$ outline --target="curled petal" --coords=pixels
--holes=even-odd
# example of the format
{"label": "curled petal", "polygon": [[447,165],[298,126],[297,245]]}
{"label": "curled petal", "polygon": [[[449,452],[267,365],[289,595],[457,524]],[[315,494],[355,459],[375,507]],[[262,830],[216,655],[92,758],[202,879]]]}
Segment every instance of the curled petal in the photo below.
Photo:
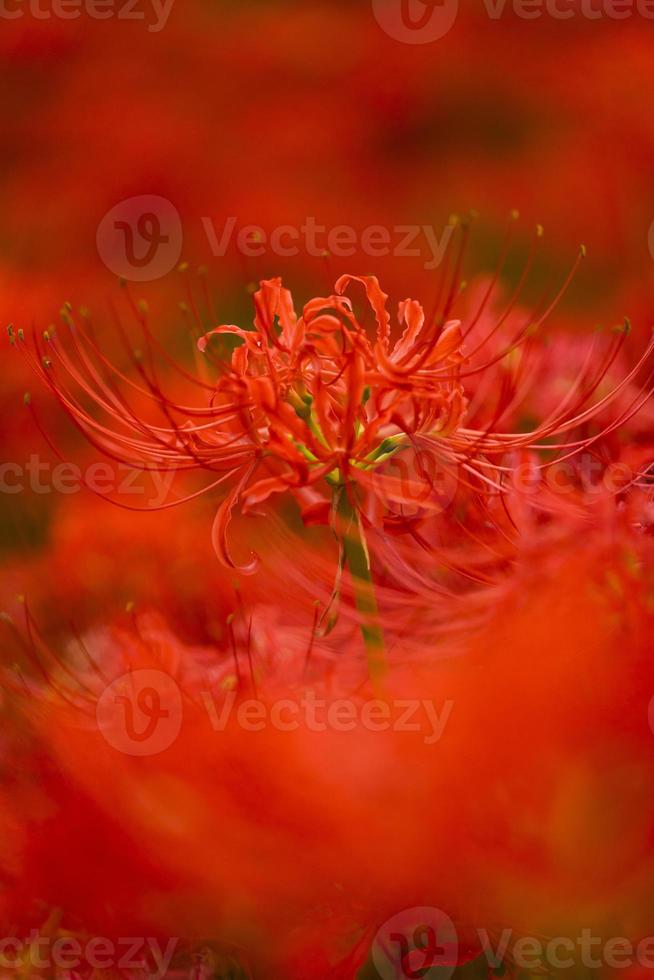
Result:
{"label": "curled petal", "polygon": [[390,335],[390,317],[386,308],[386,302],[389,296],[383,292],[376,277],[372,276],[354,276],[346,274],[340,277],[335,284],[336,293],[342,294],[352,281],[361,283],[365,289],[368,300],[375,314],[377,325],[377,337],[379,342],[387,348]]}
{"label": "curled petal", "polygon": [[453,320],[446,323],[436,343],[433,355],[433,362],[445,360],[457,351],[458,351],[462,343],[461,322],[458,320]]}
{"label": "curled petal", "polygon": [[[338,295],[334,295],[327,297],[317,297],[305,304],[303,311],[303,319],[307,326],[312,326],[316,317],[326,314],[326,310],[335,310],[350,319],[352,316],[352,304],[348,298]],[[333,322],[333,329],[342,329],[341,322],[331,317],[327,318]],[[325,326],[329,322],[326,319]]]}
{"label": "curled petal", "polygon": [[389,379],[398,381],[400,383],[404,381],[410,374],[412,369],[412,365],[403,367],[397,363],[388,355],[383,344],[378,342],[375,346],[374,353],[378,368]]}
{"label": "curled petal", "polygon": [[448,396],[444,407],[438,422],[438,430],[441,435],[446,435],[454,431],[462,423],[468,404],[467,400],[460,390],[454,389]]}
{"label": "curled petal", "polygon": [[272,411],[275,407],[277,403],[277,394],[273,383],[270,377],[263,375],[258,377],[245,379],[248,393],[254,404],[266,411]]}
{"label": "curled petal", "polygon": [[294,308],[290,291],[282,286],[282,281],[280,277],[269,280],[263,280],[260,284],[260,289],[255,293],[254,298],[256,312],[254,323],[259,333],[268,338],[274,340],[273,327],[277,316],[282,329],[280,340],[280,345],[288,349],[295,348],[301,340],[298,336],[298,323]]}
{"label": "curled petal", "polygon": [[275,494],[289,491],[289,479],[282,477],[268,477],[260,480],[251,486],[243,498],[242,510],[243,514],[252,513],[259,504],[263,503]]}
{"label": "curled petal", "polygon": [[414,345],[422,329],[425,319],[423,307],[418,301],[407,299],[399,303],[398,316],[400,323],[405,323],[406,327],[393,352],[393,358],[398,359],[408,353]]}
{"label": "curled petal", "polygon": [[252,485],[243,495],[243,513],[252,512],[257,505],[263,503],[276,493],[287,492],[296,488],[308,488],[310,484],[318,482],[333,466],[332,461],[310,470],[303,465],[283,474],[262,478]]}
{"label": "curled petal", "polygon": [[257,569],[259,562],[259,556],[253,552],[250,560],[246,565],[240,566],[235,563],[230,555],[227,543],[227,532],[234,507],[239,499],[243,494],[243,489],[252,475],[255,464],[251,464],[219,506],[215,517],[212,529],[212,543],[217,556],[225,566],[236,570],[246,575],[253,574]]}
{"label": "curled petal", "polygon": [[312,334],[320,336],[325,333],[339,333],[342,329],[342,323],[335,315],[324,313],[319,313],[310,320]]}
{"label": "curled petal", "polygon": [[198,339],[197,344],[198,349],[201,353],[205,352],[210,338],[215,335],[233,334],[239,337],[247,342],[248,338],[252,338],[252,334],[234,325],[222,325],[209,331]]}

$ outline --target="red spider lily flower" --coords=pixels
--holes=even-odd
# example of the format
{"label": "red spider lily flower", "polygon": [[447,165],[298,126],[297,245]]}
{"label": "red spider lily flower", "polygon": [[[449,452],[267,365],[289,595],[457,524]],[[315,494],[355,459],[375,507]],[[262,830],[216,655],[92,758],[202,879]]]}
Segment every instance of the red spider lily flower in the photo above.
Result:
{"label": "red spider lily flower", "polygon": [[[500,390],[498,408],[483,428],[467,424],[466,379],[485,373],[526,343],[558,302],[583,254],[583,250],[556,298],[537,316],[528,316],[506,346],[477,365],[474,358],[507,319],[506,314],[470,352],[464,343],[484,312],[490,289],[469,325],[449,317],[455,291],[453,287],[439,315],[427,316],[418,302],[408,299],[399,304],[400,336],[393,341],[387,298],[375,277],[341,276],[332,295],[311,300],[298,318],[290,294],[277,279],[264,281],[255,296],[254,331],[224,324],[199,339],[199,350],[208,354],[210,337],[234,336],[240,342],[228,363],[212,360],[219,377],[214,385],[189,377],[202,391],[202,405],[181,405],[163,393],[154,368],[139,366],[140,386],[111,366],[90,333],[63,311],[71,332],[74,356],[49,333],[45,335],[48,354],[37,341],[33,351],[17,336],[35,369],[92,444],[111,458],[133,467],[168,472],[203,470],[218,475],[206,490],[228,483],[229,489],[217,511],[212,534],[216,551],[226,565],[247,573],[256,569],[257,555],[242,567],[232,561],[226,535],[235,505],[250,514],[275,495],[286,491],[309,503],[304,512],[308,521],[329,518],[341,546],[340,566],[349,565],[372,670],[382,672],[384,657],[365,530],[377,524],[390,531],[412,531],[429,515],[443,511],[443,498],[435,484],[435,468],[483,500],[504,495],[518,459],[531,458],[537,471],[568,460],[626,423],[650,397],[648,378],[597,433],[581,435],[583,428],[630,387],[654,350],[654,339],[628,374],[610,390],[591,400],[625,339],[621,332],[593,377],[583,370],[542,422],[529,431],[504,431],[501,424],[512,390]],[[376,321],[376,336],[372,340],[344,292],[353,281],[362,285]],[[134,409],[115,381],[128,383],[142,403],[154,405],[161,417],[156,425]],[[398,465],[400,477],[387,473],[390,460]],[[143,315],[138,314],[148,342],[152,341]],[[401,455],[412,454],[411,476]],[[108,421],[97,418],[92,408],[101,408]]]}
{"label": "red spider lily flower", "polygon": [[[460,323],[454,320],[441,327],[426,324],[423,309],[413,300],[400,304],[399,318],[405,332],[391,347],[390,318],[386,310],[386,297],[375,278],[343,276],[336,284],[336,295],[309,302],[298,320],[289,294],[278,279],[263,283],[255,298],[256,312],[254,333],[230,326],[219,327],[200,340],[200,350],[206,350],[208,336],[235,333],[244,343],[232,356],[231,369],[219,385],[220,394],[248,416],[238,420],[249,437],[254,458],[282,462],[282,472],[244,485],[239,492],[244,510],[251,509],[275,493],[323,483],[352,492],[371,489],[370,473],[405,442],[425,432],[444,437],[459,426],[465,408],[464,393],[457,374],[462,359]],[[353,279],[363,284],[377,321],[377,336],[374,344],[354,315],[350,301],[341,294]]]}
{"label": "red spider lily flower", "polygon": [[[77,362],[47,333],[48,356],[31,362],[90,441],[111,457],[134,467],[181,471],[199,468],[224,473],[208,490],[230,478],[232,486],[216,517],[213,540],[224,563],[235,568],[226,543],[226,528],[237,501],[247,514],[276,493],[318,487],[324,495],[306,507],[308,519],[333,508],[334,491],[345,490],[363,514],[375,514],[367,496],[411,503],[412,481],[427,484],[419,502],[425,508],[439,509],[425,469],[408,481],[375,475],[387,460],[406,448],[425,447],[465,481],[501,490],[503,466],[497,461],[515,451],[543,450],[571,455],[606,435],[604,430],[587,439],[563,443],[552,441],[589,422],[628,388],[650,356],[654,340],[624,379],[586,408],[615,352],[604,358],[593,382],[582,372],[542,422],[528,433],[466,427],[466,377],[478,376],[516,349],[552,309],[525,324],[517,335],[485,365],[466,368],[472,355],[463,342],[468,332],[458,320],[428,319],[419,303],[409,299],[399,304],[400,338],[393,343],[385,296],[375,278],[344,276],[337,282],[335,295],[310,301],[298,319],[289,294],[278,279],[263,282],[255,297],[254,331],[228,326],[217,327],[199,340],[200,351],[207,351],[210,336],[235,335],[242,343],[233,353],[229,366],[215,364],[220,376],[214,386],[195,381],[206,393],[207,405],[183,406],[166,397],[142,369],[148,387],[130,386],[159,408],[170,424],[160,427],[137,415],[100,369],[109,367],[90,337],[78,326],[74,332]],[[343,293],[352,280],[363,284],[378,325],[373,343]],[[609,425],[613,432],[640,409],[651,393],[642,384]],[[110,426],[94,417],[75,391],[75,385],[109,416]],[[398,512],[385,514],[385,527],[401,521]],[[93,353],[106,363],[96,368]],[[253,562],[239,569],[253,571]]]}

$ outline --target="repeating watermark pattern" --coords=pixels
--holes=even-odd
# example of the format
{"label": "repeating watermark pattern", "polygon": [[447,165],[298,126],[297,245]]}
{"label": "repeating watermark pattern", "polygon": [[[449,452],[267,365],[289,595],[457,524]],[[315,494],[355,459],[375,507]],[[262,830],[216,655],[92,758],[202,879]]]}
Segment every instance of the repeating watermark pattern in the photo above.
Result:
{"label": "repeating watermark pattern", "polygon": [[458,487],[458,466],[446,461],[429,449],[408,446],[396,451],[372,473],[372,482],[375,493],[388,511],[396,512],[399,508],[406,519],[416,516],[422,511],[427,511],[432,515],[444,513],[454,501]]}
{"label": "repeating watermark pattern", "polygon": [[[624,20],[635,16],[649,21],[654,19],[654,0],[482,0],[482,6],[490,20],[498,20],[510,13],[519,19],[533,21],[544,17],[560,21],[580,18],[592,21],[605,20]],[[392,38],[406,44],[429,44],[440,40],[454,27],[458,13],[458,0],[372,0],[375,18],[382,29]]]}
{"label": "repeating watermark pattern", "polygon": [[654,695],[650,701],[648,707],[648,721],[651,732],[654,734]]}
{"label": "repeating watermark pattern", "polygon": [[510,11],[519,18],[526,20],[534,20],[546,17],[556,20],[567,20],[581,18],[592,21],[605,19],[614,20],[622,20],[637,16],[649,20],[654,19],[654,0],[483,0],[486,11],[491,19],[500,19],[506,12]]}
{"label": "repeating watermark pattern", "polygon": [[140,757],[159,754],[173,745],[180,732],[183,718],[182,696],[177,683],[165,672],[153,669],[137,669],[119,677],[104,690],[97,703],[96,718],[99,730],[109,745],[123,754]]}
{"label": "repeating watermark pattern", "polygon": [[[144,509],[154,509],[176,502],[173,494],[176,472],[145,463],[141,469],[120,463],[98,460],[84,466],[71,462],[53,462],[33,452],[25,461],[7,461],[0,464],[0,494],[15,495],[28,492],[41,496],[55,493],[66,496],[88,491],[107,498],[139,498],[133,501]],[[412,516],[422,509],[432,514],[444,513],[454,500],[459,486],[457,465],[428,448],[406,447],[395,451],[372,472],[372,484],[376,495],[392,511],[401,506],[403,515]],[[544,489],[563,497],[581,491],[587,499],[618,494],[636,484],[654,495],[654,486],[647,476],[636,472],[626,463],[604,463],[592,453],[581,453],[574,459],[563,460],[543,468],[529,461],[516,462],[510,453],[499,459],[498,465],[505,469],[504,488],[528,496]]]}
{"label": "repeating watermark pattern", "polygon": [[301,729],[316,733],[331,731],[345,733],[358,729],[379,733],[390,731],[404,733],[422,733],[424,744],[433,745],[440,740],[452,713],[454,702],[448,699],[440,708],[428,699],[376,699],[359,701],[349,698],[330,700],[317,697],[313,691],[307,690],[297,698],[284,698],[268,703],[257,698],[241,700],[232,691],[218,704],[211,693],[204,692],[203,701],[214,731],[224,731],[232,715],[238,726],[246,731],[257,732],[270,728],[282,732],[294,732]]}
{"label": "repeating watermark pattern", "polygon": [[114,274],[131,281],[141,282],[152,281],[168,274],[179,263],[183,242],[183,230],[179,213],[172,203],[163,197],[152,195],[142,195],[121,201],[107,212],[98,226],[96,240],[98,252],[103,262]]}
{"label": "repeating watermark pattern", "polygon": [[25,462],[9,461],[0,463],[0,494],[15,495],[28,492],[41,496],[55,493],[67,496],[85,490],[104,497],[117,498],[138,498],[138,502],[144,509],[157,508],[170,501],[175,473],[144,464],[143,468],[136,469],[125,464],[105,461],[96,461],[83,466],[70,462],[56,462],[42,459],[38,454],[31,454]]}
{"label": "repeating watermark pattern", "polygon": [[451,919],[441,910],[430,907],[419,907],[404,910],[385,922],[376,933],[371,949],[372,961],[381,980],[396,980],[401,977],[425,980],[449,980],[457,964],[458,944],[457,931]]}
{"label": "repeating watermark pattern", "polygon": [[[441,228],[423,224],[371,225],[361,228],[344,224],[329,226],[322,224],[313,216],[308,216],[299,224],[284,224],[268,229],[256,224],[240,225],[235,215],[219,221],[209,216],[201,216],[200,226],[212,258],[223,258],[232,250],[247,258],[259,258],[270,255],[288,259],[302,254],[316,258],[332,255],[337,258],[346,258],[361,254],[374,258],[389,257],[419,259],[427,271],[434,270],[441,264],[454,231],[454,223],[447,223]],[[122,201],[110,209],[99,224],[96,237],[99,256],[111,272],[127,280],[139,282],[151,281],[167,275],[179,262],[183,241],[182,221],[177,210],[168,199],[152,195],[144,195]]]}
{"label": "repeating watermark pattern", "polygon": [[55,19],[74,20],[84,16],[94,20],[102,21],[111,19],[138,22],[146,25],[149,32],[157,33],[163,30],[167,25],[175,0],[0,0],[0,19],[15,20],[27,17],[40,21]]}
{"label": "repeating watermark pattern", "polygon": [[[564,459],[544,467],[531,460],[516,461],[510,452],[497,460],[498,469],[504,472],[502,487],[504,491],[512,491],[537,502],[537,494],[544,491],[560,496],[582,493],[587,502],[620,494],[635,485],[650,490],[649,485],[628,464],[620,462],[606,463],[591,453],[581,453],[573,459]],[[428,448],[407,447],[391,455],[373,474],[372,481],[376,494],[392,512],[400,509],[404,517],[416,516],[420,511],[435,515],[445,513],[455,500],[459,487],[459,469],[456,464]]]}
{"label": "repeating watermark pattern", "polygon": [[136,971],[136,975],[152,980],[161,980],[167,974],[179,942],[178,938],[171,938],[165,944],[152,937],[121,937],[116,940],[97,936],[82,940],[73,936],[52,936],[40,934],[38,930],[32,930],[25,939],[12,936],[0,938],[0,971],[18,971],[21,975],[35,971],[64,971],[62,975],[75,976],[74,971],[85,970],[112,971]]}
{"label": "repeating watermark pattern", "polygon": [[384,31],[392,38],[406,44],[425,44],[432,43],[444,37],[454,25],[458,12],[459,0],[373,0],[373,9],[376,20]]}
{"label": "repeating watermark pattern", "polygon": [[402,977],[448,980],[458,964],[472,958],[483,957],[490,971],[499,971],[508,960],[518,970],[549,974],[579,966],[592,970],[603,969],[654,968],[654,936],[647,936],[635,942],[621,936],[605,937],[596,935],[590,927],[581,929],[578,936],[560,936],[548,937],[517,934],[510,928],[492,931],[482,928],[467,930],[465,944],[461,943],[457,930],[451,918],[439,908],[417,907],[404,910],[386,921],[377,931],[372,947],[372,957],[376,970],[384,980]]}
{"label": "repeating watermark pattern", "polygon": [[328,254],[338,258],[348,258],[360,253],[375,259],[391,255],[396,258],[422,258],[425,270],[433,270],[441,264],[454,229],[454,224],[447,224],[441,230],[429,225],[370,225],[359,231],[354,226],[342,224],[331,227],[320,224],[314,216],[308,216],[300,226],[288,224],[278,226],[269,233],[260,225],[237,226],[237,217],[231,216],[219,228],[209,216],[201,219],[213,257],[224,257],[230,245],[235,245],[240,254],[252,258],[273,254],[283,258],[296,257],[301,254],[318,258]]}
{"label": "repeating watermark pattern", "polygon": [[[269,729],[284,733],[292,733],[301,730],[313,733],[349,733],[356,729],[376,733],[392,732],[420,734],[425,745],[434,746],[442,737],[453,712],[454,702],[447,699],[441,706],[428,699],[360,699],[352,698],[330,699],[319,697],[309,688],[296,695],[267,701],[259,697],[243,697],[234,689],[220,694],[205,689],[196,694],[196,702],[200,707],[200,717],[206,717],[208,733],[220,733],[235,725],[244,732],[257,733]],[[157,755],[172,746],[181,731],[184,716],[183,699],[179,685],[166,671],[152,669],[141,669],[129,672],[112,682],[103,692],[97,703],[96,717],[99,730],[109,745],[121,753],[134,756]]]}

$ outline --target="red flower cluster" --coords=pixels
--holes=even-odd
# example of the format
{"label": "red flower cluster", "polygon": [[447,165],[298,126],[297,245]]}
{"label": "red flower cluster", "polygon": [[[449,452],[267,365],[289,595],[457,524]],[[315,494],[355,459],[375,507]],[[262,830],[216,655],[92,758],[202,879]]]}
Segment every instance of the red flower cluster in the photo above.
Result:
{"label": "red flower cluster", "polygon": [[[147,607],[105,615],[106,595],[84,629],[50,642],[24,600],[6,620],[8,655],[1,671],[4,698],[19,738],[3,745],[0,828],[9,846],[0,858],[7,898],[0,917],[32,925],[36,914],[56,936],[215,936],[217,962],[284,979],[402,975],[422,947],[409,927],[406,955],[393,966],[381,937],[396,917],[447,913],[459,936],[445,966],[484,958],[482,930],[509,927],[508,964],[518,937],[620,927],[636,940],[647,934],[654,802],[647,788],[651,759],[648,693],[654,681],[647,640],[653,624],[647,433],[633,421],[651,393],[647,364],[653,344],[617,377],[628,330],[592,340],[571,377],[549,391],[529,389],[553,356],[534,333],[553,306],[536,315],[521,314],[513,297],[502,314],[492,314],[494,281],[484,285],[471,313],[454,318],[454,289],[431,315],[412,299],[399,303],[397,336],[376,278],[347,276],[297,314],[279,279],[264,281],[256,294],[253,330],[229,325],[200,330],[197,374],[158,353],[144,307],[134,307],[147,347],[132,359],[137,378],[105,355],[89,322],[64,309],[68,340],[51,332],[31,343],[20,330],[11,337],[88,441],[111,462],[145,472],[210,474],[209,483],[153,507],[142,545],[151,552]],[[229,575],[212,572],[201,546],[204,494],[228,485],[214,521],[213,543]],[[236,506],[252,518],[261,559],[239,564],[226,540],[229,521],[239,552],[249,537]],[[68,555],[87,546],[75,529],[99,520],[92,508],[60,533]],[[39,611],[50,616],[38,564],[23,568]],[[344,294],[353,281],[363,286],[374,328]],[[614,449],[629,473],[597,490]],[[524,402],[541,407],[543,421],[525,425]],[[189,504],[188,523],[162,512],[183,501]],[[124,536],[123,515],[104,530],[110,542]],[[29,398],[29,409],[55,452],[57,447]],[[198,951],[184,942],[176,962],[186,964]],[[228,577],[236,570],[250,574],[233,592]],[[185,557],[167,567],[165,543]],[[282,503],[294,497],[304,521]],[[600,464],[589,479],[584,458]],[[83,846],[85,862],[68,856]]]}

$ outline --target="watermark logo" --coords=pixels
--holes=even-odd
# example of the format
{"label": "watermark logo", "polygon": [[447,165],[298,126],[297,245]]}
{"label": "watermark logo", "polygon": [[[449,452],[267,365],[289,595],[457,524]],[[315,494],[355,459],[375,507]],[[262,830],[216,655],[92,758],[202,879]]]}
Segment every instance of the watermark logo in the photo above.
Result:
{"label": "watermark logo", "polygon": [[[211,255],[215,258],[222,258],[234,251],[248,259],[257,259],[273,255],[283,259],[304,256],[322,259],[328,255],[338,258],[351,258],[362,254],[374,259],[390,256],[418,260],[427,272],[438,268],[444,260],[455,226],[450,222],[439,228],[433,225],[397,224],[391,226],[374,224],[359,228],[344,224],[332,225],[322,224],[313,216],[307,216],[299,225],[284,224],[268,229],[256,224],[240,225],[237,217],[232,215],[221,221],[206,215],[201,217],[201,227]],[[183,240],[183,232],[179,214],[172,203],[158,196],[148,195],[129,199],[119,203],[102,218],[97,230],[97,248],[103,262],[115,274],[131,281],[151,281],[167,275],[179,262]]]}
{"label": "watermark logo", "polygon": [[[126,464],[99,460],[82,467],[74,463],[52,461],[32,452],[26,460],[0,462],[0,495],[16,495],[27,492],[38,495],[58,494],[69,495],[87,491],[106,498],[128,498],[143,509],[157,509],[174,499],[172,495],[176,475],[174,470],[161,470],[152,464],[136,469]],[[430,448],[424,441],[398,449],[391,438],[380,445],[371,475],[373,491],[387,510],[409,518],[426,512],[436,514],[445,512],[455,500],[459,486],[458,465]],[[649,493],[650,503],[654,502],[654,464],[638,472],[625,462],[605,463],[589,452],[539,468],[530,459],[517,461],[512,452],[496,460],[498,469],[494,479],[502,478],[503,487],[530,498],[542,490],[562,496],[582,492],[588,500],[626,493],[633,485]]]}
{"label": "watermark logo", "polygon": [[139,282],[153,281],[169,273],[178,263],[181,255],[183,240],[182,224],[179,214],[171,202],[162,197],[154,195],[144,195],[124,200],[109,210],[98,226],[96,241],[99,254],[105,265],[115,274],[130,281]]}
{"label": "watermark logo", "polygon": [[[205,719],[207,737],[235,727],[244,732],[255,733],[271,730],[282,733],[350,733],[356,730],[378,734],[392,732],[419,738],[425,746],[435,746],[443,738],[454,708],[454,701],[448,698],[440,705],[429,699],[359,699],[351,698],[329,699],[318,697],[310,688],[292,697],[267,701],[257,697],[243,697],[231,686],[232,676],[218,693],[205,688],[197,692],[195,719]],[[101,695],[96,710],[98,728],[108,744],[121,753],[134,756],[148,756],[162,753],[174,743],[180,733],[183,720],[182,696],[177,683],[165,672],[154,669],[139,669],[127,673],[108,686]]]}
{"label": "watermark logo", "polygon": [[537,20],[544,16],[556,20],[569,20],[581,17],[586,20],[595,21],[605,19],[622,20],[637,16],[650,21],[654,16],[654,3],[650,0],[482,0],[489,19],[498,20],[507,12],[523,20]]}
{"label": "watermark logo", "polygon": [[382,980],[397,980],[402,977],[411,980],[449,980],[455,970],[458,954],[458,939],[455,925],[446,913],[434,907],[417,907],[404,910],[385,922],[377,932],[372,947],[373,964]]}
{"label": "watermark logo", "polygon": [[442,38],[453,28],[458,12],[458,0],[373,0],[373,9],[376,20],[385,33],[396,40],[409,44],[430,44]]}
{"label": "watermark logo", "polygon": [[648,721],[651,732],[654,734],[654,695],[649,703],[648,708]]}
{"label": "watermark logo", "polygon": [[404,447],[391,453],[387,459],[382,461],[373,472],[372,479],[375,492],[387,510],[408,519],[428,512],[432,514],[444,513],[452,504],[458,489],[458,469],[455,462],[444,462],[429,448],[417,445]]}
{"label": "watermark logo", "polygon": [[164,751],[174,743],[180,732],[183,714],[181,694],[177,683],[165,672],[153,669],[138,669],[123,675],[105,689],[97,704],[96,715],[98,728],[109,745],[125,754],[139,757],[156,755]]}
{"label": "watermark logo", "polygon": [[516,970],[532,975],[554,975],[555,971],[569,971],[574,968],[588,970],[622,970],[636,967],[650,971],[654,964],[654,936],[645,936],[635,943],[622,936],[605,937],[595,934],[591,928],[582,928],[578,935],[548,937],[516,934],[509,928],[489,930],[481,927],[467,927],[463,936],[458,936],[453,922],[443,911],[430,907],[419,907],[405,910],[385,922],[376,935],[372,949],[373,962],[382,980],[394,980],[398,978],[431,978],[435,980],[450,980],[456,966],[480,958],[493,973],[503,972],[508,962]]}
{"label": "watermark logo", "polygon": [[267,728],[286,733],[302,730],[315,733],[333,732],[348,733],[357,729],[374,733],[393,732],[418,734],[425,745],[433,746],[440,741],[450,720],[455,703],[449,698],[440,707],[428,699],[389,699],[358,700],[351,698],[331,699],[319,698],[309,688],[298,697],[277,699],[269,703],[257,698],[239,699],[233,690],[217,701],[210,691],[203,691],[201,696],[213,732],[224,731],[231,721],[244,731],[259,732]]}
{"label": "watermark logo", "polygon": [[[654,0],[483,0],[482,7],[489,19],[497,21],[505,16],[513,16],[526,21],[537,20],[544,17],[560,21],[582,18],[591,21],[606,19],[613,20],[623,20],[636,16],[648,21],[654,19]],[[373,0],[373,10],[377,22],[390,37],[407,44],[430,44],[442,38],[452,29],[458,13],[458,0]]]}

